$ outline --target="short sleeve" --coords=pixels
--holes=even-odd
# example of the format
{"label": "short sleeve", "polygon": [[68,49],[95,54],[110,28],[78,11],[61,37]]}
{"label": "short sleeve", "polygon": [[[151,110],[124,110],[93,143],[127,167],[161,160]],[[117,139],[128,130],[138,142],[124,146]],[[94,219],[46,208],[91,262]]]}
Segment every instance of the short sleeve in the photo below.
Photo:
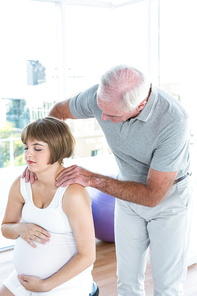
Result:
{"label": "short sleeve", "polygon": [[71,98],[69,104],[70,111],[75,118],[78,119],[92,118],[96,116],[94,116],[94,111],[96,103],[97,93],[98,85],[94,85],[94,86],[86,90]]}
{"label": "short sleeve", "polygon": [[178,171],[182,170],[188,166],[189,158],[189,152],[188,154],[189,148],[190,130],[189,119],[185,119],[178,122],[174,122],[168,125],[162,132],[158,140],[158,147],[154,150],[150,167],[156,170],[165,172]]}

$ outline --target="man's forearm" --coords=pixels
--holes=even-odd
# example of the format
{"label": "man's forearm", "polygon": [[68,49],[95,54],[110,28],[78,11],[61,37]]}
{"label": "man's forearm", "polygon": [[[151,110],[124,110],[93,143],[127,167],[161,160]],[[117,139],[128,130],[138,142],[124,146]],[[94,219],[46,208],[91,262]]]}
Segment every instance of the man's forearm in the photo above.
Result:
{"label": "man's forearm", "polygon": [[146,184],[144,184],[132,181],[122,181],[106,176],[94,173],[76,165],[71,166],[66,168],[57,176],[55,183],[57,187],[62,186],[64,187],[75,183],[80,184],[85,187],[92,187],[97,189],[105,193],[120,199],[149,207],[153,207],[157,205],[167,194],[172,185],[175,178],[178,172],[161,172],[150,169],[147,177]]}
{"label": "man's forearm", "polygon": [[160,201],[157,196],[157,198],[152,195],[151,194],[151,190],[148,186],[141,183],[130,181],[122,181],[105,176],[97,174],[93,174],[91,181],[91,187],[93,187],[107,194],[115,197],[119,199],[131,202],[145,206],[149,207],[153,207],[157,205]]}
{"label": "man's forearm", "polygon": [[69,101],[71,100],[66,100],[61,102],[60,102],[54,105],[54,106],[49,113],[49,116],[51,116],[59,119],[64,121],[68,119],[75,119],[71,113],[69,107]]}

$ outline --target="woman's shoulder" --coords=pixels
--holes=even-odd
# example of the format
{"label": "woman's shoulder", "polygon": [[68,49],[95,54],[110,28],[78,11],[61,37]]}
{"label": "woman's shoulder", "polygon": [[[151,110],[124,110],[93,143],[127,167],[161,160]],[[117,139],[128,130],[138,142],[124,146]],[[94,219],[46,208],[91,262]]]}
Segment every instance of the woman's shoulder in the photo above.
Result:
{"label": "woman's shoulder", "polygon": [[91,204],[91,200],[87,189],[81,185],[77,184],[70,184],[66,189],[63,198],[63,205],[66,206],[64,205],[70,206],[78,204],[78,205],[83,206],[83,205],[88,203],[89,205]]}
{"label": "woman's shoulder", "polygon": [[82,192],[80,193],[87,191],[87,189],[83,186],[79,184],[75,183],[75,184],[68,185],[66,191],[71,192],[75,191],[73,192],[80,192],[78,193]]}
{"label": "woman's shoulder", "polygon": [[21,180],[21,176],[18,176],[14,181],[12,184],[10,189],[9,196],[14,197],[14,199],[18,199],[23,202],[24,202],[24,200],[21,194],[20,186]]}
{"label": "woman's shoulder", "polygon": [[68,198],[73,197],[77,198],[81,198],[83,197],[87,199],[91,198],[89,196],[88,190],[83,186],[79,184],[72,184],[70,185],[66,188],[65,193],[64,195]]}
{"label": "woman's shoulder", "polygon": [[20,188],[21,176],[18,176],[13,182],[11,186],[11,190],[12,189],[19,191],[20,191]]}

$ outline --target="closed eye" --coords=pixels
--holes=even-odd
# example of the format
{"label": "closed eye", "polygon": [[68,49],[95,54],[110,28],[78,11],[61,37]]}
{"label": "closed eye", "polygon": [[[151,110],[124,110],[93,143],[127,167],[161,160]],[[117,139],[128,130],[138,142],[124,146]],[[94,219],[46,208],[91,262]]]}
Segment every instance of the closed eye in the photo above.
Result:
{"label": "closed eye", "polygon": [[[34,148],[35,151],[42,151],[42,149],[38,149]],[[29,149],[26,147],[23,149],[26,151]]]}

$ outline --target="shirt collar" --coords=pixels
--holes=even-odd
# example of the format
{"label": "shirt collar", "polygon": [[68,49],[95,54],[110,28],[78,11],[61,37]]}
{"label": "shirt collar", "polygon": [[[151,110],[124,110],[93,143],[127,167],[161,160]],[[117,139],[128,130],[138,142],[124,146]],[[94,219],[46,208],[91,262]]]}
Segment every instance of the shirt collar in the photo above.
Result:
{"label": "shirt collar", "polygon": [[136,116],[136,120],[137,119],[141,121],[147,122],[152,115],[155,109],[156,103],[157,103],[158,95],[157,89],[153,86],[151,86],[151,92],[148,100],[145,106],[141,112]]}

